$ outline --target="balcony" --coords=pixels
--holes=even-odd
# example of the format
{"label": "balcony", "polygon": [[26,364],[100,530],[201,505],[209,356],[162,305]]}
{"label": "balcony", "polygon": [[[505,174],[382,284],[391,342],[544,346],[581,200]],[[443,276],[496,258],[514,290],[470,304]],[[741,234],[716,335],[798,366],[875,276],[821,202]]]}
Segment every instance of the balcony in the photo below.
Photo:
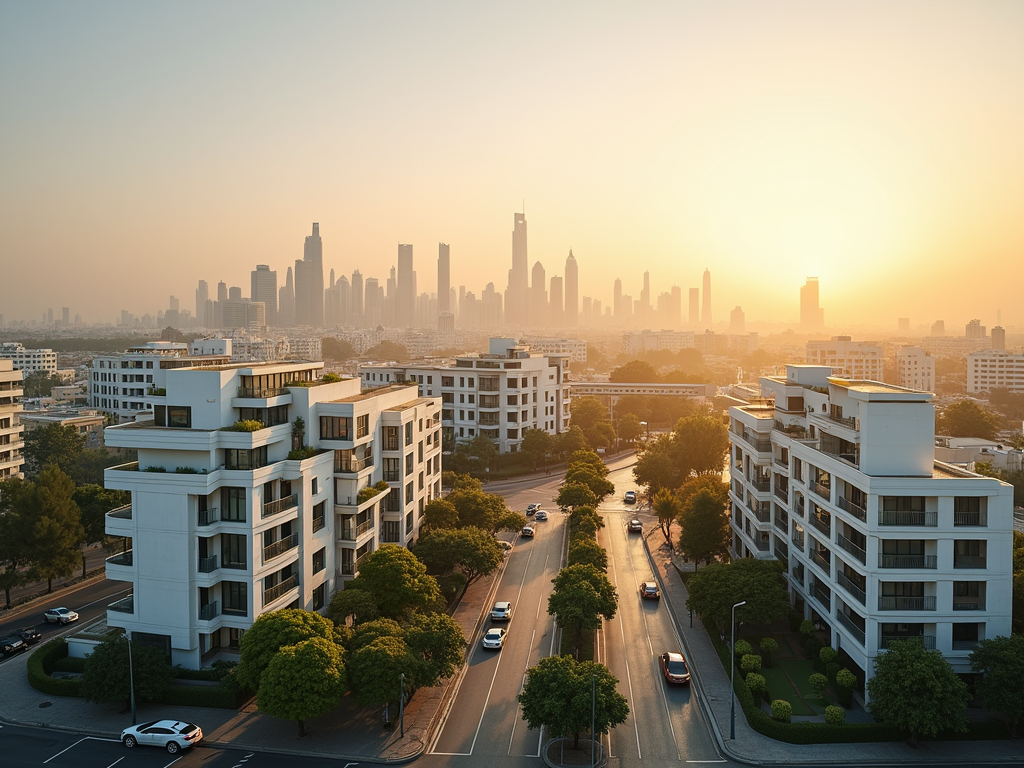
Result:
{"label": "balcony", "polygon": [[757,437],[755,433],[745,431],[742,435],[742,439],[758,453],[766,453],[771,452],[772,448],[771,438],[767,437]]}
{"label": "balcony", "polygon": [[340,567],[340,571],[341,575],[356,575],[362,562],[369,553],[368,552],[353,560],[343,560]]}
{"label": "balcony", "polygon": [[789,462],[787,458],[774,457],[774,464],[785,470],[789,470]]}
{"label": "balcony", "polygon": [[133,614],[134,612],[134,595],[128,595],[128,596],[108,605],[107,608],[110,611]]}
{"label": "balcony", "polygon": [[839,496],[838,503],[839,508],[855,517],[861,521],[866,523],[867,517],[866,509],[861,505],[845,497]]}
{"label": "balcony", "polygon": [[769,503],[762,504],[758,502],[753,502],[750,507],[752,513],[757,520],[762,523],[769,523],[771,520],[771,507]]}
{"label": "balcony", "polygon": [[936,610],[936,598],[933,596],[895,596],[879,595],[878,610],[883,611],[932,611]]}
{"label": "balcony", "polygon": [[334,474],[352,474],[357,473],[373,464],[367,462],[366,458],[358,458],[347,456],[339,460],[336,460],[334,466]]}
{"label": "balcony", "polygon": [[750,481],[755,491],[763,493],[771,492],[771,483],[770,478],[766,480],[752,480]]}
{"label": "balcony", "polygon": [[220,615],[219,601],[214,601],[212,602],[200,607],[198,617],[200,621],[208,621],[213,619]]}
{"label": "balcony", "polygon": [[937,527],[937,516],[936,512],[901,510],[880,510],[879,515],[879,525],[885,526]]}
{"label": "balcony", "polygon": [[960,598],[954,597],[952,607],[952,611],[982,611],[986,610],[986,604],[984,598],[970,597],[972,598]]}
{"label": "balcony", "polygon": [[266,606],[292,589],[298,586],[298,576],[294,574],[283,581],[272,587],[265,589],[263,595],[263,604]]}
{"label": "balcony", "polygon": [[219,557],[215,555],[208,557],[199,557],[197,569],[200,573],[210,573],[218,569],[219,565]]}
{"label": "balcony", "polygon": [[203,527],[215,524],[220,521],[219,510],[216,506],[205,510],[198,510],[198,526]]}
{"label": "balcony", "polygon": [[969,511],[967,512],[954,512],[954,526],[961,527],[987,527],[987,512],[979,511]]}
{"label": "balcony", "polygon": [[781,531],[784,537],[788,535],[789,525],[788,519],[777,513],[774,520],[774,527],[780,531]]}
{"label": "balcony", "polygon": [[338,536],[339,540],[353,542],[366,533],[373,530],[373,519],[368,519],[357,525],[346,521],[342,525]]}
{"label": "balcony", "polygon": [[866,591],[840,570],[837,574],[837,583],[847,592],[860,602],[861,604],[866,606]]}
{"label": "balcony", "polygon": [[816,494],[823,499],[828,502],[830,501],[830,488],[815,481],[811,481],[809,484],[809,488]]}
{"label": "balcony", "polygon": [[291,495],[280,499],[264,503],[262,507],[262,518],[265,519],[273,516],[285,511],[298,507],[298,494],[291,494]]}
{"label": "balcony", "polygon": [[879,568],[892,569],[937,569],[937,557],[933,555],[915,554],[891,554],[879,553]]}
{"label": "balcony", "polygon": [[239,387],[237,397],[245,399],[267,399],[281,396],[289,394],[288,388],[261,388]]}
{"label": "balcony", "polygon": [[839,622],[862,646],[865,645],[866,637],[864,628],[860,627],[855,621],[843,611],[838,611],[837,616]]}
{"label": "balcony", "polygon": [[959,569],[984,569],[988,566],[986,563],[987,559],[986,555],[970,555],[954,553],[954,568]]}
{"label": "balcony", "polygon": [[105,514],[109,518],[127,520],[131,520],[133,516],[131,504],[127,504],[113,509]]}
{"label": "balcony", "polygon": [[133,564],[133,553],[132,549],[127,551],[113,556],[106,559],[106,566],[124,566],[131,567]]}
{"label": "balcony", "polygon": [[265,563],[293,549],[297,548],[298,544],[298,534],[294,533],[270,545],[263,548],[263,562]]}
{"label": "balcony", "polygon": [[775,546],[775,556],[781,559],[788,559],[789,555],[789,550],[788,543],[776,537]]}
{"label": "balcony", "polygon": [[879,649],[888,649],[890,643],[894,641],[898,641],[915,640],[921,642],[926,650],[935,650],[935,636],[925,635],[907,636],[909,635],[881,635]]}
{"label": "balcony", "polygon": [[312,532],[315,533],[323,529],[326,524],[325,520],[327,515],[321,514],[312,518]]}
{"label": "balcony", "polygon": [[844,426],[852,430],[856,430],[856,417],[845,417],[829,413],[824,416],[830,422]]}
{"label": "balcony", "polygon": [[837,534],[837,542],[842,549],[847,552],[854,555],[862,564],[866,564],[866,550],[861,546],[857,544],[843,534]]}
{"label": "balcony", "polygon": [[824,534],[828,537],[831,537],[831,515],[820,517],[812,513],[809,517],[809,521],[816,529]]}
{"label": "balcony", "polygon": [[821,584],[816,581],[813,587],[813,594],[816,600],[825,608],[827,613],[831,611],[831,594],[829,590]]}
{"label": "balcony", "polygon": [[778,498],[784,503],[788,503],[789,494],[788,493],[788,488],[777,486],[774,489],[774,495]]}
{"label": "balcony", "polygon": [[816,564],[827,574],[831,574],[830,553],[828,550],[815,549],[812,553],[812,561]]}
{"label": "balcony", "polygon": [[764,540],[760,538],[754,539],[754,543],[757,550],[763,552],[768,552],[770,549],[770,543],[768,540]]}

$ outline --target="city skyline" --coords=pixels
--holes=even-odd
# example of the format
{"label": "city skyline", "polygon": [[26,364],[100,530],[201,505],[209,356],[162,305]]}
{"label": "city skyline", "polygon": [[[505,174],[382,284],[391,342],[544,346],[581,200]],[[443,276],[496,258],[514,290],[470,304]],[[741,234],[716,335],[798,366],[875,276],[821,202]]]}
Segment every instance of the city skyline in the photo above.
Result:
{"label": "city skyline", "polygon": [[[1,126],[0,247],[5,266],[0,311],[7,319],[38,319],[47,308],[71,307],[88,322],[116,320],[120,308],[138,314],[166,305],[166,296],[191,297],[198,279],[244,287],[256,264],[270,265],[281,285],[299,260],[298,239],[314,220],[324,228],[323,269],[387,280],[397,243],[411,244],[432,261],[433,243],[450,244],[451,284],[480,294],[488,283],[503,293],[510,259],[508,211],[525,211],[531,221],[529,264],[567,280],[562,264],[571,249],[579,265],[578,295],[612,306],[614,279],[622,278],[624,295],[639,296],[643,271],[657,287],[693,288],[705,266],[714,274],[714,317],[719,327],[742,305],[747,323],[799,323],[798,287],[811,275],[819,277],[828,327],[888,326],[909,315],[916,327],[942,317],[953,328],[974,317],[1013,329],[1024,322],[1017,294],[1024,278],[1024,155],[1023,54],[1017,40],[1024,10],[1018,3],[760,4],[739,2],[728,6],[653,5],[642,10],[595,5],[586,12],[526,5],[515,17],[452,3],[430,11],[409,4],[399,13],[312,3],[296,9],[253,5],[244,12],[218,7],[132,8],[111,4],[4,5],[0,13],[0,94],[11,109]],[[419,293],[434,291],[434,267],[421,256]],[[517,53],[526,45],[537,53],[526,63]]]}

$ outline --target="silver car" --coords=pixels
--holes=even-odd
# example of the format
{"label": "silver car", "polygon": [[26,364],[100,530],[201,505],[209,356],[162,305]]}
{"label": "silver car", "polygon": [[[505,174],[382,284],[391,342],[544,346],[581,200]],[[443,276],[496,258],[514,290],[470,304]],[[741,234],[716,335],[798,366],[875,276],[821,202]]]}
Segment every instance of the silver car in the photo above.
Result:
{"label": "silver car", "polygon": [[137,745],[146,745],[162,747],[172,754],[176,754],[182,750],[193,746],[201,740],[203,735],[200,727],[187,722],[172,720],[158,720],[124,729],[121,734],[121,740],[125,747],[133,748]]}
{"label": "silver car", "polygon": [[65,625],[72,622],[77,621],[79,617],[78,613],[64,607],[56,607],[48,610],[44,612],[44,617],[47,623],[56,623],[61,625]]}
{"label": "silver car", "polygon": [[501,650],[507,633],[506,629],[500,628],[490,628],[485,634],[482,639],[482,647],[485,649]]}

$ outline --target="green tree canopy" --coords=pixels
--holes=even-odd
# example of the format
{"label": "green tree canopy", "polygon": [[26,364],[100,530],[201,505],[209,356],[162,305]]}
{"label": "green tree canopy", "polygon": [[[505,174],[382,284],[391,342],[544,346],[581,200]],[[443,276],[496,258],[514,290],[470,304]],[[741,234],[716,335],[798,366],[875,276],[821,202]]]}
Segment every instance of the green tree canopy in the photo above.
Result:
{"label": "green tree canopy", "polygon": [[348,657],[346,667],[349,685],[356,702],[361,706],[388,705],[399,700],[401,686],[400,675],[404,674],[407,686],[413,683],[421,663],[411,651],[403,638],[390,636],[383,636],[352,652]]}
{"label": "green tree canopy", "polygon": [[240,660],[235,672],[236,679],[243,688],[252,691],[258,691],[261,677],[280,648],[293,645],[317,636],[331,642],[338,642],[335,627],[331,621],[317,613],[300,609],[284,609],[260,615],[240,641]]}
{"label": "green tree canopy", "polygon": [[554,452],[559,456],[563,458],[569,456],[575,452],[581,450],[593,450],[582,430],[577,426],[571,426],[569,430],[561,433],[554,438]]}
{"label": "green tree canopy", "polygon": [[349,583],[348,588],[366,589],[373,595],[380,611],[381,616],[398,619],[405,617],[409,612],[426,610],[438,605],[442,601],[437,581],[427,573],[426,566],[409,550],[394,544],[385,544],[365,557],[360,566],[359,575]]}
{"label": "green tree canopy", "polygon": [[411,359],[405,345],[387,340],[384,340],[365,351],[364,357],[375,359],[399,362]]}
{"label": "green tree canopy", "polygon": [[692,474],[722,474],[725,456],[729,446],[727,427],[719,418],[706,414],[696,414],[680,419],[673,430],[673,439],[682,469],[682,476],[684,480]]}
{"label": "green tree canopy", "polygon": [[688,582],[689,595],[687,606],[702,616],[710,618],[720,627],[729,628],[731,606],[745,600],[746,604],[736,610],[736,621],[768,624],[786,616],[789,610],[789,598],[782,572],[782,564],[777,561],[748,558],[728,563],[714,563],[692,577]]}
{"label": "green tree canopy", "polygon": [[26,568],[29,562],[27,547],[31,530],[30,518],[32,510],[31,497],[25,498],[29,485],[19,477],[0,481],[0,588],[4,589],[7,608],[11,607],[11,590],[23,583],[26,578]]}
{"label": "green tree canopy", "polygon": [[615,491],[615,485],[602,474],[596,473],[590,465],[577,464],[571,466],[566,473],[564,483],[565,485],[580,484],[587,486],[592,492],[599,503]]}
{"label": "green tree canopy", "polygon": [[570,484],[561,486],[555,503],[564,511],[570,511],[576,507],[585,506],[592,507],[597,504],[597,498],[587,485],[579,484]]}
{"label": "green tree canopy", "polygon": [[405,630],[403,626],[393,619],[379,618],[362,623],[356,627],[353,633],[348,640],[346,647],[350,654],[368,645],[380,637],[393,637],[405,640]]}
{"label": "green tree canopy", "polygon": [[974,672],[982,674],[982,678],[976,683],[976,687],[987,709],[1002,713],[1008,718],[1012,735],[1017,738],[1019,726],[1024,716],[1024,699],[1019,688],[1024,678],[1024,635],[1013,634],[1009,636],[999,636],[981,641],[971,654],[971,665]]}
{"label": "green tree canopy", "polygon": [[306,734],[305,721],[328,713],[339,703],[346,689],[342,647],[322,637],[313,637],[293,645],[282,647],[272,658],[267,668],[261,676],[257,699],[259,709],[274,717],[297,720],[300,737]]}
{"label": "green tree canopy", "polygon": [[677,518],[681,510],[681,506],[674,492],[666,488],[660,488],[654,495],[651,506],[652,510],[659,518],[659,524],[667,541],[670,541],[670,526]]}
{"label": "green tree canopy", "polygon": [[73,474],[85,445],[85,439],[74,427],[57,424],[52,424],[24,433],[24,442],[25,472],[33,477],[45,467],[54,464],[69,476]]}
{"label": "green tree canopy", "polygon": [[944,731],[965,731],[968,725],[964,715],[970,696],[966,684],[958,677],[939,651],[925,649],[918,639],[889,641],[887,651],[875,657],[875,675],[866,683],[870,701],[869,709],[876,719],[909,732],[913,744],[919,736],[933,737]]}
{"label": "green tree canopy", "polygon": [[721,498],[706,488],[702,488],[687,499],[678,518],[682,529],[679,538],[679,549],[688,558],[697,563],[704,561],[708,563],[728,553],[730,537],[728,514]]}
{"label": "green tree canopy", "polygon": [[572,539],[569,543],[567,557],[567,565],[585,564],[593,567],[603,572],[607,572],[607,552],[594,539],[581,536]]}
{"label": "green tree canopy", "polygon": [[615,383],[658,383],[661,379],[656,369],[650,363],[640,360],[632,360],[611,371],[609,381]]}
{"label": "green tree canopy", "polygon": [[663,434],[647,442],[639,454],[633,469],[634,477],[638,484],[647,486],[652,497],[661,489],[673,489],[679,487],[685,479],[682,473],[682,468],[677,459],[673,436]]}
{"label": "green tree canopy", "polygon": [[351,616],[353,626],[377,619],[380,614],[374,597],[369,591],[361,589],[344,589],[335,593],[330,600],[326,613],[327,617],[334,623],[336,627],[346,625]]}
{"label": "green tree canopy", "polygon": [[499,531],[514,532],[521,530],[527,523],[526,516],[522,513],[507,509],[498,515],[494,522],[493,534]]}
{"label": "green tree canopy", "polygon": [[324,337],[321,339],[322,345],[322,353],[325,360],[329,360],[341,362],[357,357],[357,353],[351,344],[347,341],[331,337]]}
{"label": "green tree canopy", "polygon": [[458,514],[460,527],[474,526],[485,531],[495,531],[499,519],[508,511],[504,498],[496,494],[490,494],[483,491],[466,488],[457,488],[445,498],[455,507]]}
{"label": "green tree canopy", "polygon": [[433,613],[416,615],[405,634],[405,640],[410,651],[419,658],[420,664],[413,682],[415,688],[436,686],[441,680],[451,677],[463,662],[467,642],[461,626],[451,617],[444,613]]}
{"label": "green tree canopy", "polygon": [[599,455],[593,449],[588,448],[584,449],[576,449],[568,457],[567,464],[569,470],[576,469],[582,466],[588,467],[596,474],[602,477],[606,477],[609,471]]}
{"label": "green tree canopy", "polygon": [[626,413],[618,419],[617,429],[619,437],[626,442],[632,444],[644,433],[644,429],[639,418],[633,413]]}
{"label": "green tree canopy", "polygon": [[617,607],[617,592],[605,574],[592,565],[578,564],[564,567],[552,581],[554,588],[548,600],[548,613],[556,617],[559,625],[574,632],[578,644],[584,631],[595,630],[601,626],[602,618],[609,621],[614,617]]}
{"label": "green tree canopy", "polygon": [[424,517],[421,530],[451,529],[459,527],[459,513],[451,502],[443,498],[435,498],[426,504],[424,508]]}
{"label": "green tree canopy", "polygon": [[589,446],[593,448],[600,447],[607,447],[613,444],[615,439],[615,431],[607,409],[597,398],[590,396],[573,398],[571,405],[571,426],[580,428]]}
{"label": "green tree canopy", "polygon": [[973,437],[993,440],[1001,427],[1001,421],[998,416],[973,400],[961,399],[951,404],[938,413],[936,420],[936,434],[957,437]]}
{"label": "green tree canopy", "polygon": [[131,649],[132,675],[129,675],[129,641],[122,636],[100,642],[85,660],[81,684],[83,696],[88,700],[97,703],[117,703],[127,705],[130,699],[130,677],[134,677],[136,699],[143,702],[158,701],[167,690],[174,678],[174,671],[168,664],[162,651],[154,647],[137,642],[133,643]]}
{"label": "green tree canopy", "polygon": [[547,456],[553,451],[554,445],[554,441],[551,435],[542,429],[526,429],[524,432],[520,450],[529,456],[534,468],[540,463],[546,463]]}
{"label": "green tree canopy", "polygon": [[28,559],[31,564],[29,574],[31,578],[48,580],[48,592],[52,592],[52,579],[70,576],[82,562],[81,546],[86,536],[80,520],[80,511],[73,498],[75,488],[72,479],[55,465],[48,465],[38,476],[34,483],[30,481],[26,486],[26,494],[20,498],[24,501],[30,501],[31,505],[26,516],[31,526],[27,547]]}
{"label": "green tree canopy", "polygon": [[116,508],[131,503],[131,492],[108,489],[96,484],[84,484],[75,488],[72,499],[80,509],[80,518],[84,531],[84,539],[85,543],[101,542],[106,538],[105,531],[105,519],[106,513]]}
{"label": "green tree canopy", "polygon": [[499,454],[498,450],[490,438],[481,433],[465,444],[466,454],[475,462],[475,466],[478,471],[491,466]]}
{"label": "green tree canopy", "polygon": [[538,664],[528,670],[526,682],[518,698],[522,711],[530,729],[546,728],[549,734],[573,735],[578,749],[580,733],[590,731],[592,716],[596,734],[604,735],[614,727],[624,722],[629,713],[628,701],[617,690],[618,681],[605,666],[591,661],[578,662],[570,656],[549,656],[540,660]]}
{"label": "green tree canopy", "polygon": [[503,561],[504,551],[495,538],[487,532],[475,527],[456,529],[443,529],[433,530],[421,537],[413,552],[433,573],[444,574],[457,568],[466,575],[465,589],[480,578],[494,572]]}

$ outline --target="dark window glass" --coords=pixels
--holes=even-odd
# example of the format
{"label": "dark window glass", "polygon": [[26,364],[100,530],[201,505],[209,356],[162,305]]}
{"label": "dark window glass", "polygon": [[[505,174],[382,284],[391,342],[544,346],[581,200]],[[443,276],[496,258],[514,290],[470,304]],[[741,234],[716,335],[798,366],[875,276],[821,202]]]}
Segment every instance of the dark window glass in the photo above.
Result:
{"label": "dark window glass", "polygon": [[247,516],[246,489],[235,487],[223,487],[221,490],[221,504],[222,510],[221,519],[226,521],[237,522],[246,522]]}

